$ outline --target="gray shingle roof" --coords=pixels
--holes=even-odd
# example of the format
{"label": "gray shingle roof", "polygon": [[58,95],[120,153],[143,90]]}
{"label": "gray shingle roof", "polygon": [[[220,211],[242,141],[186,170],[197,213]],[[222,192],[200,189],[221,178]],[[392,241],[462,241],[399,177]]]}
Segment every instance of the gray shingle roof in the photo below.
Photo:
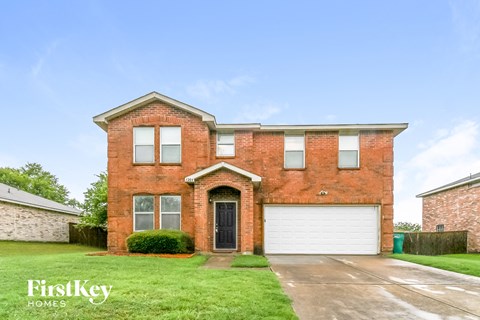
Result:
{"label": "gray shingle roof", "polygon": [[423,193],[417,195],[416,197],[423,197],[428,196],[432,194],[451,189],[468,184],[480,182],[480,171],[479,173],[473,174],[470,175],[466,177],[450,183],[442,186]]}
{"label": "gray shingle roof", "polygon": [[25,206],[38,208],[58,212],[70,214],[75,215],[80,215],[82,211],[56,202],[18,189],[7,185],[0,182],[0,201],[13,203]]}

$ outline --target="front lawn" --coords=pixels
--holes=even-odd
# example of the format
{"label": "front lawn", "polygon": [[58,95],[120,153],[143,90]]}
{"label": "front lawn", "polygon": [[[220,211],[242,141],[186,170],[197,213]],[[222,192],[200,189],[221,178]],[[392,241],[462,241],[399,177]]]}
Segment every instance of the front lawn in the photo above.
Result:
{"label": "front lawn", "polygon": [[231,266],[233,267],[248,268],[261,268],[270,266],[268,261],[265,257],[256,255],[237,255],[234,259]]}
{"label": "front lawn", "polygon": [[433,267],[446,270],[452,271],[464,274],[480,277],[480,254],[455,254],[436,256],[411,255],[409,254],[393,254],[389,256],[396,259],[397,259]]}
{"label": "front lawn", "polygon": [[[189,319],[296,319],[289,300],[282,291],[277,279],[271,272],[254,270],[218,270],[197,268],[205,262],[205,256],[198,256],[188,259],[172,259],[148,257],[110,256],[86,256],[85,252],[97,250],[87,247],[57,244],[22,243],[0,242],[0,282],[2,286],[0,293],[0,319]],[[66,296],[42,297],[40,291],[34,290],[34,297],[27,296],[27,280],[46,280],[45,286],[72,283],[76,280],[89,280],[85,287],[88,291],[92,285],[101,285],[112,286],[108,299],[103,304],[95,305],[89,302],[89,297]],[[102,301],[102,294],[93,300],[97,302]],[[42,290],[42,285],[35,282],[35,286]],[[54,246],[58,246],[58,253],[54,253]]]}

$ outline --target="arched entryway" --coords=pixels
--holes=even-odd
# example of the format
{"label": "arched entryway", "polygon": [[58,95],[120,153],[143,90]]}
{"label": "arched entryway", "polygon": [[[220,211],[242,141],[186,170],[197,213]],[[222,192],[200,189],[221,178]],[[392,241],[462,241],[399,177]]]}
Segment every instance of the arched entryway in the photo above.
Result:
{"label": "arched entryway", "polygon": [[237,251],[241,246],[241,199],[241,191],[228,186],[220,186],[209,190],[208,195],[209,202],[208,211],[208,231],[209,244],[212,251]]}

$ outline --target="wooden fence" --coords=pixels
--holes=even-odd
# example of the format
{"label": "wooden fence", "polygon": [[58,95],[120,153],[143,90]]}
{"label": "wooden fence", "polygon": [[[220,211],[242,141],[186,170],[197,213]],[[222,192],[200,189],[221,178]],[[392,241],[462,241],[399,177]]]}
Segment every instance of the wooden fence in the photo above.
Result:
{"label": "wooden fence", "polygon": [[75,223],[69,223],[69,243],[81,244],[90,246],[103,248],[107,248],[107,231],[101,228],[97,227],[87,227],[77,228]]}
{"label": "wooden fence", "polygon": [[467,243],[468,231],[451,231],[447,232],[404,232],[405,238],[403,248],[404,253],[419,255],[440,255],[444,254],[467,253]]}

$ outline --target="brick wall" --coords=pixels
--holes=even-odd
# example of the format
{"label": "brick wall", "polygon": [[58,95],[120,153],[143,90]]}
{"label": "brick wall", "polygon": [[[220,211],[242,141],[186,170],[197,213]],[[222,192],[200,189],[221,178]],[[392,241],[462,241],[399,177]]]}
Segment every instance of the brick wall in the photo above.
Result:
{"label": "brick wall", "polygon": [[[358,204],[379,205],[381,209],[381,251],[386,252],[391,251],[393,234],[393,133],[389,131],[360,131],[360,169],[338,169],[338,132],[306,132],[306,168],[301,170],[284,170],[284,133],[241,130],[235,132],[236,157],[227,159],[216,157],[216,134],[198,117],[160,102],[155,102],[110,121],[108,128],[109,216],[109,251],[125,250],[125,238],[133,232],[132,197],[137,194],[155,194],[155,227],[159,226],[159,196],[163,194],[182,195],[182,229],[196,237],[196,248],[208,249],[211,238],[206,213],[204,219],[195,214],[196,207],[200,207],[207,213],[207,191],[222,185],[219,181],[202,189],[206,196],[198,196],[196,187],[183,182],[185,177],[221,161],[225,161],[262,177],[260,188],[254,190],[251,181],[237,185],[226,184],[242,192],[241,216],[252,215],[252,219],[242,220],[240,227],[251,236],[253,240],[240,239],[242,251],[252,251],[254,247],[263,247],[263,204],[336,204],[353,205]],[[182,127],[182,165],[163,165],[159,163],[159,127],[165,125],[177,125]],[[155,163],[151,165],[133,165],[133,126],[155,126]],[[243,196],[250,193],[254,200],[245,202]],[[320,189],[328,191],[328,196],[319,196]],[[239,178],[234,175],[225,177],[226,181]]]}
{"label": "brick wall", "polygon": [[69,227],[68,223],[72,222],[77,223],[80,217],[72,215],[59,213],[5,202],[0,202],[0,240],[36,241],[53,242],[69,242]]}
{"label": "brick wall", "polygon": [[436,226],[443,223],[445,231],[451,231],[468,230],[468,251],[480,252],[480,187],[473,187],[466,185],[424,197],[423,201],[422,230],[431,232],[436,231]]}

